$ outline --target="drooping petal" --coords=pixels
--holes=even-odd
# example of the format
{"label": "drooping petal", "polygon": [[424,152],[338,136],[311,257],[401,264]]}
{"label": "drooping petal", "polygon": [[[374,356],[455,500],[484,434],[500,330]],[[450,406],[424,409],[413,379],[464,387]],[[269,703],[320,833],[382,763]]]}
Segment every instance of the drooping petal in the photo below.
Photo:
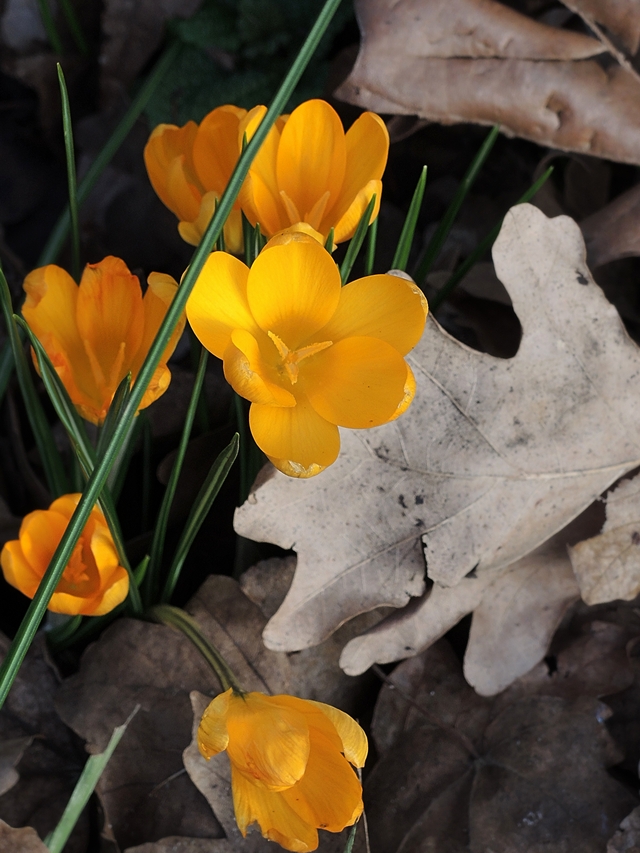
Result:
{"label": "drooping petal", "polygon": [[281,793],[273,792],[263,788],[259,788],[244,777],[232,764],[232,790],[236,820],[242,835],[246,836],[247,827],[257,822],[264,837],[277,843],[286,849],[298,853],[316,850],[318,846],[318,834],[316,829],[303,820],[285,800]]}
{"label": "drooping petal", "polygon": [[297,405],[292,408],[285,408],[252,404],[249,415],[250,428],[256,442],[277,469],[290,476],[304,478],[315,475],[334,462],[338,455],[340,447],[340,439],[337,427],[320,416],[305,398],[298,398]]}
{"label": "drooping petal", "polygon": [[344,179],[347,160],[347,148],[342,124],[335,110],[325,101],[314,99],[303,103],[293,111],[283,129],[278,150],[276,169],[278,186],[292,199],[304,220],[327,190],[330,194],[324,211],[330,211],[337,201]]}
{"label": "drooping petal", "polygon": [[238,138],[239,124],[246,114],[246,110],[230,105],[223,105],[215,109],[204,118],[198,127],[193,146],[193,160],[196,173],[205,190],[213,190],[220,196],[224,191],[241,152],[241,142]]}
{"label": "drooping petal", "polygon": [[342,743],[342,750],[347,760],[356,767],[363,768],[368,752],[368,742],[366,734],[359,724],[351,717],[342,711],[330,705],[312,700],[307,700],[321,711],[330,721],[336,730]]}
{"label": "drooping petal", "polygon": [[[347,209],[340,218],[332,216],[330,224],[334,226],[334,240],[336,244],[351,239],[374,194],[376,198],[369,221],[370,225],[377,217],[379,213],[382,190],[382,182],[373,180],[367,183],[357,194]],[[326,229],[329,223],[325,221],[321,227]]]}
{"label": "drooping petal", "polygon": [[328,323],[336,309],[340,298],[341,283],[338,269],[328,252],[312,238],[302,234],[290,234],[291,241],[284,245],[273,245],[262,252],[255,261],[249,273],[247,284],[247,300],[256,322],[266,332],[272,332],[282,339],[290,349],[297,349],[308,337]]}
{"label": "drooping petal", "polygon": [[317,335],[318,339],[337,341],[354,336],[374,337],[387,342],[402,355],[406,355],[417,343],[422,335],[428,310],[427,301],[416,284],[394,275],[382,274],[365,277],[352,282],[342,288],[337,309],[328,323]]}
{"label": "drooping petal", "polygon": [[229,741],[229,736],[227,726],[227,720],[232,692],[231,687],[227,690],[215,697],[205,710],[198,729],[198,744],[200,752],[208,759],[226,749]]}
{"label": "drooping petal", "polygon": [[[346,162],[345,175],[338,200],[333,211],[334,225],[346,214],[358,194],[372,181],[379,182],[386,166],[389,146],[389,136],[386,126],[379,116],[371,112],[365,112],[355,121],[346,134]],[[379,206],[381,186],[377,194],[377,201]],[[360,214],[364,213],[365,205]]]}
{"label": "drooping petal", "polygon": [[280,705],[272,698],[260,693],[248,693],[241,697],[232,695],[226,721],[229,738],[227,749],[230,760],[235,769],[254,785],[273,791],[278,791],[292,786],[304,775],[310,748],[309,728],[304,716],[295,710]]}
{"label": "drooping petal", "polygon": [[250,309],[247,299],[247,281],[249,273],[248,267],[236,258],[224,252],[215,252],[209,256],[189,298],[186,309],[187,317],[194,332],[204,346],[218,358],[222,358],[231,338],[231,334],[234,329],[244,329],[255,336],[259,331]]}
{"label": "drooping petal", "polygon": [[315,411],[330,423],[352,428],[367,428],[380,425],[389,421],[403,398],[407,374],[406,364],[403,358],[390,344],[378,339],[366,337],[353,337],[344,339],[309,359],[305,366],[302,387]]}
{"label": "drooping petal", "polygon": [[258,343],[253,335],[241,329],[232,331],[231,340],[224,354],[224,375],[228,382],[239,395],[253,402],[265,405],[291,407],[296,405],[295,397],[288,391],[269,379],[269,371],[263,360]]}
{"label": "drooping petal", "polygon": [[346,826],[353,824],[362,811],[362,789],[356,774],[345,758],[321,732],[315,732],[313,737],[311,750],[305,775],[294,787],[282,792],[282,797],[304,821],[323,829],[333,832],[339,832]]}
{"label": "drooping petal", "polygon": [[141,288],[137,277],[132,275],[123,261],[113,256],[109,256],[96,265],[88,264],[83,273],[79,289],[77,305],[77,325],[97,379],[104,383],[108,400],[128,371],[128,365],[140,347],[144,331],[144,316]]}

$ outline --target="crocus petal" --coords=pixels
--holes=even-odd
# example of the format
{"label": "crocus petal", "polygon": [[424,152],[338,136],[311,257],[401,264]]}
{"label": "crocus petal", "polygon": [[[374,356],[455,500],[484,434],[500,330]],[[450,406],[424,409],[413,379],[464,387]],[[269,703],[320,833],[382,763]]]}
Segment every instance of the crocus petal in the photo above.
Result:
{"label": "crocus petal", "polygon": [[339,735],[345,757],[350,763],[357,767],[363,767],[368,753],[368,743],[366,734],[360,725],[346,713],[330,705],[312,700],[307,700],[322,712],[330,721]]}
{"label": "crocus petal", "polygon": [[341,286],[339,271],[331,257],[313,238],[300,234],[289,236],[298,238],[285,245],[274,245],[262,252],[255,261],[249,273],[247,284],[247,300],[256,322],[266,332],[272,331],[291,349],[297,349],[303,341],[327,323],[335,311],[339,301]]}
{"label": "crocus petal", "polygon": [[5,544],[0,555],[0,562],[5,580],[30,598],[34,596],[42,578],[39,574],[35,572],[31,565],[25,557],[19,540],[12,540]]}
{"label": "crocus petal", "polygon": [[219,199],[219,195],[213,191],[205,193],[199,200],[199,206],[197,210],[197,215],[190,221],[181,221],[178,225],[178,230],[181,237],[184,241],[194,246],[198,245],[215,211],[216,204]]}
{"label": "crocus petal", "polygon": [[359,279],[348,284],[341,290],[339,304],[331,320],[317,335],[318,339],[335,341],[354,336],[374,337],[387,342],[402,355],[407,354],[418,342],[422,335],[428,310],[427,302],[421,291],[414,283],[394,275],[382,274]]}
{"label": "crocus petal", "polygon": [[243,202],[243,208],[252,225],[259,224],[261,230],[269,236],[290,225],[283,206],[279,193],[274,194],[261,174],[257,172],[250,172],[245,182],[249,202]]}
{"label": "crocus petal", "polygon": [[[143,333],[139,347],[130,363],[130,368],[134,381],[157,333],[178,290],[178,284],[171,276],[163,273],[152,272],[148,277],[148,286],[142,301],[143,313]],[[161,357],[160,363],[164,365],[172,355],[183,332],[186,321],[186,316],[182,315],[173,332]]]}
{"label": "crocus petal", "polygon": [[303,853],[317,849],[318,843],[318,834],[316,829],[303,820],[285,800],[281,793],[273,792],[256,786],[249,781],[232,765],[232,787],[235,815],[241,833],[245,836],[248,827],[253,823],[257,822],[264,837],[277,843],[288,850]]}
{"label": "crocus petal", "polygon": [[[264,233],[270,235],[288,225],[280,199],[276,173],[277,152],[284,123],[281,116],[271,129],[251,165],[247,177],[239,194],[238,201],[248,219],[254,227],[259,222]],[[248,113],[240,123],[239,130],[239,144],[245,136],[249,142],[266,114],[266,106],[257,106]]]}
{"label": "crocus petal", "polygon": [[404,395],[392,417],[390,418],[390,422],[396,419],[405,412],[413,400],[416,390],[416,382],[415,377],[409,365],[407,365],[407,376],[404,389]]}
{"label": "crocus petal", "polygon": [[304,220],[327,190],[330,194],[325,211],[331,210],[338,198],[345,175],[347,154],[344,131],[340,120],[334,109],[325,101],[314,99],[303,103],[293,111],[283,129],[277,155],[276,170],[278,185],[293,200]]}
{"label": "crocus petal", "polygon": [[[382,190],[382,181],[372,180],[367,183],[356,195],[344,214],[338,219],[332,215],[331,223],[334,227],[334,241],[338,243],[343,242],[352,238],[363,215],[372,197],[376,194],[376,200],[369,220],[369,224],[375,220],[379,213]],[[329,223],[325,221],[321,227],[328,229]]]}
{"label": "crocus petal", "polygon": [[272,697],[267,697],[260,693],[248,693],[241,697],[232,695],[230,702],[231,708],[227,718],[227,727],[229,735],[227,750],[232,766],[254,785],[273,791],[279,791],[292,786],[304,775],[309,755],[310,745],[309,728],[304,716],[295,710],[277,704]]}
{"label": "crocus petal", "polygon": [[213,190],[220,196],[224,191],[238,159],[241,149],[238,133],[240,122],[246,114],[246,110],[230,105],[224,105],[215,109],[204,118],[198,127],[193,146],[193,160],[196,173],[205,190]]}
{"label": "crocus petal", "polygon": [[231,338],[231,334],[234,329],[244,329],[256,335],[259,331],[248,304],[247,297],[247,281],[249,273],[248,267],[236,258],[224,252],[215,252],[209,256],[189,298],[186,310],[188,320],[194,332],[204,346],[217,357],[222,358]]}
{"label": "crocus petal", "polygon": [[351,428],[367,428],[380,425],[389,421],[403,398],[407,374],[406,365],[403,358],[392,346],[381,340],[367,337],[345,338],[311,358],[305,366],[303,389],[316,412],[323,418],[332,423]]}
{"label": "crocus petal", "polygon": [[174,125],[162,124],[155,128],[151,134],[144,150],[144,160],[151,184],[162,202],[180,219],[191,220],[196,218],[201,193],[198,180],[192,165],[192,151],[198,128],[195,122],[191,121],[181,128]]}
{"label": "crocus petal", "polygon": [[[386,126],[379,116],[371,112],[365,112],[355,121],[346,134],[346,162],[345,175],[339,198],[333,211],[334,224],[338,222],[347,212],[362,189],[372,181],[379,182],[386,166],[389,146],[389,136]],[[379,204],[381,185],[376,198]],[[366,203],[360,215],[366,207]]]}
{"label": "crocus petal", "polygon": [[198,729],[198,744],[200,752],[208,759],[226,749],[229,741],[229,736],[227,726],[227,716],[231,700],[232,691],[231,688],[215,697],[205,710]]}
{"label": "crocus petal", "polygon": [[238,329],[232,332],[231,340],[224,354],[224,375],[228,382],[239,395],[253,402],[265,405],[291,407],[296,405],[295,397],[290,392],[269,380],[267,368],[262,357],[258,343],[251,333]]}
{"label": "crocus petal", "polygon": [[298,399],[297,405],[292,408],[277,407],[252,404],[249,415],[250,428],[256,442],[277,469],[290,476],[302,478],[313,476],[334,462],[338,455],[340,446],[339,433],[337,427],[320,416],[305,398]]}
{"label": "crocus petal", "polygon": [[339,832],[346,826],[354,823],[362,811],[362,790],[357,776],[347,761],[321,733],[314,733],[311,751],[304,776],[296,785],[282,793],[282,797],[304,820],[317,827],[333,832]]}
{"label": "crocus petal", "polygon": [[19,539],[23,554],[32,567],[47,567],[67,527],[68,519],[59,513],[53,511],[47,512],[35,511],[24,517],[20,530]]}

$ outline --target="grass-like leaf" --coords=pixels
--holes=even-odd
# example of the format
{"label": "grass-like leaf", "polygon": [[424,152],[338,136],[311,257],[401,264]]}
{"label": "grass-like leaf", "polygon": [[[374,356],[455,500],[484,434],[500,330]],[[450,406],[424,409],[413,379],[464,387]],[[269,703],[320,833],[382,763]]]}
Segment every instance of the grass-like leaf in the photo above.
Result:
{"label": "grass-like leaf", "polygon": [[405,271],[407,264],[424,195],[426,185],[427,171],[427,167],[424,166],[415,188],[400,236],[392,262],[392,269]]}
{"label": "grass-like leaf", "polygon": [[378,224],[379,217],[376,217],[373,223],[369,226],[367,234],[367,241],[365,257],[365,267],[364,272],[365,276],[371,275],[373,272],[377,240]]}
{"label": "grass-like leaf", "polygon": [[42,22],[44,26],[49,42],[55,53],[61,56],[63,52],[62,43],[56,27],[54,17],[48,0],[37,0],[39,10]]}
{"label": "grass-like leaf", "polygon": [[359,222],[353,237],[350,242],[341,266],[340,270],[342,285],[346,284],[358,254],[364,241],[369,225],[370,219],[376,203],[376,194],[374,193],[367,206]]}
{"label": "grass-like leaf", "polygon": [[89,56],[89,48],[72,4],[70,0],[60,0],[60,5],[70,32],[80,53],[84,56]]}
{"label": "grass-like leaf", "polygon": [[65,148],[70,215],[72,255],[71,260],[71,275],[77,283],[80,279],[80,239],[76,172],[73,133],[68,93],[64,76],[60,63],[57,63],[57,69],[61,98],[63,127]]}

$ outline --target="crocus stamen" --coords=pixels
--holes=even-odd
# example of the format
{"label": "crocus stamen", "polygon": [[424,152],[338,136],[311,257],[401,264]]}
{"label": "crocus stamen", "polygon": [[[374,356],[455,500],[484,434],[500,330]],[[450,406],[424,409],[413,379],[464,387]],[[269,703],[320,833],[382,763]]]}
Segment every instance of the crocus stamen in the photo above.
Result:
{"label": "crocus stamen", "polygon": [[268,335],[276,347],[282,359],[283,365],[286,371],[291,384],[296,384],[299,372],[299,363],[303,360],[324,350],[331,346],[334,342],[328,341],[314,344],[295,350],[290,350],[282,340],[274,333],[269,330]]}

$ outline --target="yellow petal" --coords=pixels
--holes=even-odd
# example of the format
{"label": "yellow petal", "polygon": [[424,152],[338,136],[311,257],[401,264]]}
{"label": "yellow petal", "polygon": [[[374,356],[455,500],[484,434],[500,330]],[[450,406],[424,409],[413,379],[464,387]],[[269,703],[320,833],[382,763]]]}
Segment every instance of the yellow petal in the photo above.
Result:
{"label": "yellow petal", "polygon": [[365,185],[356,195],[352,202],[340,219],[333,215],[330,222],[324,222],[320,228],[328,228],[329,224],[334,226],[334,242],[338,244],[349,239],[353,236],[362,217],[373,195],[376,194],[376,200],[369,220],[369,224],[375,220],[379,213],[382,190],[382,182],[373,180]]}
{"label": "yellow petal", "polygon": [[281,794],[283,798],[302,819],[317,827],[333,832],[339,832],[347,826],[353,824],[362,811],[362,787],[355,773],[345,758],[322,733],[316,732],[313,736],[311,750],[304,777],[294,786]]}
{"label": "yellow petal", "polygon": [[289,349],[297,349],[308,337],[327,323],[335,311],[340,298],[341,283],[338,269],[331,257],[314,239],[306,237],[302,240],[295,240],[285,245],[274,245],[260,254],[250,270],[247,285],[247,300],[256,322],[266,332],[272,332],[282,339]]}
{"label": "yellow petal", "polygon": [[68,518],[55,511],[40,511],[29,513],[23,520],[19,535],[20,544],[25,558],[37,574],[42,577],[68,524]]}
{"label": "yellow petal", "polygon": [[407,410],[414,398],[416,390],[416,382],[415,377],[409,365],[407,365],[407,377],[404,389],[404,395],[397,408],[390,420],[394,420],[396,419]]}
{"label": "yellow petal", "polygon": [[207,707],[200,722],[197,735],[199,749],[203,756],[208,759],[226,749],[229,741],[229,736],[227,728],[227,719],[232,691],[230,687],[228,690],[215,697]]}
{"label": "yellow petal", "polygon": [[316,850],[318,845],[318,834],[315,828],[304,821],[287,803],[281,793],[269,791],[254,785],[232,766],[232,788],[235,814],[237,823],[242,834],[246,836],[247,827],[257,822],[264,837],[277,843],[285,849],[299,853]]}
{"label": "yellow petal", "polygon": [[327,190],[329,195],[325,210],[325,214],[334,207],[343,184],[347,159],[347,149],[342,124],[335,110],[325,101],[315,99],[304,102],[293,111],[282,131],[277,157],[276,170],[278,186],[294,202],[304,221]]}
{"label": "yellow petal", "polygon": [[[276,173],[277,152],[284,123],[281,116],[271,129],[251,165],[247,177],[239,194],[238,201],[245,214],[254,227],[259,222],[262,232],[270,236],[289,224],[280,199]],[[244,136],[249,142],[266,114],[266,106],[257,106],[248,113],[240,123],[239,130],[239,144]]]}
{"label": "yellow petal", "polygon": [[296,401],[293,394],[272,381],[269,376],[270,371],[265,364],[257,340],[248,332],[238,329],[232,332],[231,340],[224,354],[224,375],[228,382],[239,395],[253,402],[274,406],[296,406]]}
{"label": "yellow petal", "polygon": [[[364,112],[354,123],[346,133],[346,164],[345,175],[339,198],[333,211],[334,226],[344,217],[358,195],[371,181],[380,182],[387,162],[389,143],[389,136],[386,126],[379,116],[371,112]],[[381,191],[381,184],[377,192],[377,206],[379,206]],[[367,200],[356,222],[356,226],[371,196]],[[341,235],[338,242],[348,238]]]}
{"label": "yellow petal", "polygon": [[380,425],[389,421],[403,398],[407,375],[406,364],[403,358],[392,346],[381,340],[367,337],[345,338],[309,359],[300,370],[300,383],[311,404],[318,414],[331,423],[352,428],[367,428]]}
{"label": "yellow petal", "polygon": [[358,768],[363,767],[368,753],[368,743],[366,734],[359,724],[346,713],[330,705],[312,700],[307,700],[324,714],[330,721],[336,730],[342,743],[342,750],[347,760]]}
{"label": "yellow petal", "polygon": [[402,355],[406,355],[419,341],[423,333],[428,307],[425,297],[415,284],[397,276],[385,274],[365,277],[352,282],[342,288],[338,307],[326,327],[319,331],[317,337],[335,342],[348,337],[357,336],[373,337],[387,342]]}
{"label": "yellow petal", "polygon": [[277,702],[277,698],[254,692],[241,697],[232,695],[227,716],[227,726],[229,737],[227,751],[233,767],[253,784],[274,791],[282,790],[296,783],[304,774],[309,754],[310,744],[309,729],[304,715]]}
{"label": "yellow petal", "polygon": [[220,196],[224,191],[241,152],[241,142],[238,138],[239,124],[246,114],[246,110],[230,105],[223,105],[210,112],[201,122],[196,133],[193,148],[193,160],[196,173],[205,190],[213,190]]}
{"label": "yellow petal", "polygon": [[100,616],[108,613],[124,601],[128,595],[129,589],[129,576],[126,570],[121,566],[117,566],[114,570],[108,577],[106,585],[101,594],[92,604],[91,612],[86,615]]}
{"label": "yellow petal", "polygon": [[4,577],[7,582],[27,596],[33,598],[43,576],[35,571],[24,555],[19,540],[13,540],[4,544],[0,557],[0,561]]}
{"label": "yellow petal", "polygon": [[[199,212],[197,218],[193,222],[181,221],[178,226],[179,233],[183,240],[191,245],[198,245],[207,228],[214,213],[219,197],[216,192],[211,191],[204,194],[201,199]],[[240,210],[232,209],[224,225],[224,237],[226,250],[234,254],[242,254],[244,247],[244,239],[242,225],[242,216]]]}
{"label": "yellow petal", "polygon": [[315,475],[334,462],[338,455],[340,447],[339,433],[337,427],[320,416],[305,398],[299,400],[294,408],[286,408],[251,404],[249,419],[251,431],[258,445],[278,469],[290,476],[305,478]]}
{"label": "yellow petal", "polygon": [[245,182],[245,193],[242,197],[242,206],[245,214],[253,226],[259,224],[261,231],[270,236],[289,226],[289,221],[279,194],[272,191],[260,172],[250,172]]}
{"label": "yellow petal", "polygon": [[231,334],[234,329],[244,329],[255,335],[260,332],[251,313],[247,299],[247,280],[249,273],[248,267],[232,255],[221,252],[215,252],[209,256],[189,298],[186,310],[188,320],[194,332],[204,346],[217,357],[222,358],[231,338]]}
{"label": "yellow petal", "polygon": [[[152,272],[148,277],[148,286],[142,301],[143,313],[143,335],[138,349],[130,361],[129,367],[135,380],[157,333],[178,290],[178,284],[171,276],[163,273]],[[182,315],[172,334],[160,360],[160,364],[164,366],[173,353],[183,332],[186,321],[186,316]]]}
{"label": "yellow petal", "polygon": [[312,238],[321,245],[324,246],[325,242],[325,239],[321,233],[317,231],[305,222],[297,222],[297,223],[279,232],[277,232],[267,245],[272,245],[277,244],[272,241],[278,241],[282,238],[292,234],[302,234]]}

